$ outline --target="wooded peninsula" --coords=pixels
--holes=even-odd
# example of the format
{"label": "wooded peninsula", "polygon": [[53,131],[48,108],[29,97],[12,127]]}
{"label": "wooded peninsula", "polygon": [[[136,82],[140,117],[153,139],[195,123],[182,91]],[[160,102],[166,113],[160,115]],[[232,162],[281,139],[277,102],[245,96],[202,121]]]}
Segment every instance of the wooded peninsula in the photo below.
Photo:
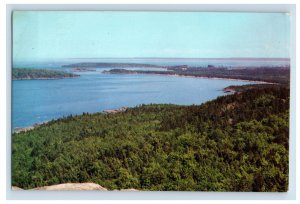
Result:
{"label": "wooded peninsula", "polygon": [[213,78],[234,79],[238,80],[261,81],[271,83],[289,84],[290,72],[289,67],[257,67],[237,68],[215,67],[198,67],[176,66],[172,67],[167,67],[165,71],[149,70],[138,70],[116,69],[112,69],[107,71],[103,71],[103,73],[118,74],[157,74],[166,75],[187,76]]}
{"label": "wooded peninsula", "polygon": [[79,77],[79,75],[70,73],[63,71],[58,71],[43,69],[22,68],[13,68],[12,71],[12,79],[15,80],[25,80],[44,79],[53,79],[68,78],[72,78]]}

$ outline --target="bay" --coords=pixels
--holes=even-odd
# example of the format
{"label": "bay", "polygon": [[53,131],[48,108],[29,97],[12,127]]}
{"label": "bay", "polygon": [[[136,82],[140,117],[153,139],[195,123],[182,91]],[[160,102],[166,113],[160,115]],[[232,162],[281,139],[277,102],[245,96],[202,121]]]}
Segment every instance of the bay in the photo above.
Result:
{"label": "bay", "polygon": [[[91,113],[100,112],[107,109],[114,109],[122,107],[133,107],[142,104],[156,103],[157,104],[174,104],[185,105],[200,104],[226,94],[222,89],[230,85],[240,85],[252,83],[247,81],[216,79],[212,79],[188,77],[142,74],[106,74],[102,73],[103,69],[96,69],[96,72],[76,72],[82,77],[75,78],[48,80],[14,80],[12,88],[12,128],[26,127],[31,126],[36,123],[44,122],[72,114],[74,115],[86,112]],[[72,69],[64,69],[70,71]]]}

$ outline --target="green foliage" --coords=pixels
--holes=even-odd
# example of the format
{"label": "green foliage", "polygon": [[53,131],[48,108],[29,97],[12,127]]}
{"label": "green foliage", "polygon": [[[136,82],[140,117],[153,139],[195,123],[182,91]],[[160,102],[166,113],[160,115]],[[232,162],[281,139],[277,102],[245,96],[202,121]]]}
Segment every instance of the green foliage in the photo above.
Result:
{"label": "green foliage", "polygon": [[73,77],[77,77],[80,75],[77,75],[70,73],[62,71],[58,71],[43,69],[38,69],[20,68],[13,68],[12,71],[12,77],[14,80],[19,79],[45,79],[60,78]]}
{"label": "green foliage", "polygon": [[186,106],[168,105],[144,105],[114,114],[84,114],[80,116],[71,116],[56,120],[40,126],[30,131],[12,135],[12,184],[27,189],[42,186],[70,182],[94,182],[111,189],[134,188],[144,190],[187,190],[210,191],[288,191],[289,108],[289,89],[275,85],[259,89],[251,89],[239,94],[225,96],[201,105]]}

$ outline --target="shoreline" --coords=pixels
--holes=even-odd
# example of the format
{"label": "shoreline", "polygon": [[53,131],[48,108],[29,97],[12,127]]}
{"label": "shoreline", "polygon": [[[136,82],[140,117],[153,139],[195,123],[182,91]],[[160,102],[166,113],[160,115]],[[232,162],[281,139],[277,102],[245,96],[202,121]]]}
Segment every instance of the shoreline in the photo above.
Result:
{"label": "shoreline", "polygon": [[124,112],[129,108],[127,107],[119,107],[121,108],[112,109],[108,109],[101,111],[104,113],[109,114],[113,114],[117,113]]}
{"label": "shoreline", "polygon": [[166,75],[180,77],[198,78],[206,79],[221,80],[223,80],[237,81],[252,82],[264,84],[277,84],[275,83],[263,81],[253,80],[240,79],[234,78],[218,77],[212,77],[196,76],[183,75],[173,74],[158,74],[161,75]]}
{"label": "shoreline", "polygon": [[[46,121],[38,123],[34,123],[33,125],[25,127],[18,127],[12,128],[12,134],[17,134],[22,132],[26,132],[34,129],[41,126],[41,125],[49,123],[51,120],[47,120],[49,121]],[[112,109],[107,109],[100,111],[95,112],[93,113],[89,113],[92,114],[100,113],[107,114],[112,114],[124,112],[131,107],[124,107],[123,105],[123,107]],[[52,120],[56,120],[60,118],[64,117],[66,116],[63,116]],[[80,115],[84,114],[82,113],[83,114],[78,114]]]}
{"label": "shoreline", "polygon": [[33,125],[25,127],[20,127],[12,128],[12,134],[17,134],[22,132],[26,132],[34,129],[41,126],[42,125],[49,123],[51,121],[43,121],[45,122],[38,123],[34,123]]}

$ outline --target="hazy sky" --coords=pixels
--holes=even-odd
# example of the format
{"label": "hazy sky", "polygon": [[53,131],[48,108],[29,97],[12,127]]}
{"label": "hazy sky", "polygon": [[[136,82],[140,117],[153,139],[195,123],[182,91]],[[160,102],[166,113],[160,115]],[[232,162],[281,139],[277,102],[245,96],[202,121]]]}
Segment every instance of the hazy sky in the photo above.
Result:
{"label": "hazy sky", "polygon": [[72,58],[139,57],[182,57],[186,58],[251,57],[289,57],[290,29],[290,20],[289,15],[282,13],[214,13],[192,12],[77,12],[73,11],[57,12],[30,12],[19,11],[13,13],[13,57],[15,61]]}

